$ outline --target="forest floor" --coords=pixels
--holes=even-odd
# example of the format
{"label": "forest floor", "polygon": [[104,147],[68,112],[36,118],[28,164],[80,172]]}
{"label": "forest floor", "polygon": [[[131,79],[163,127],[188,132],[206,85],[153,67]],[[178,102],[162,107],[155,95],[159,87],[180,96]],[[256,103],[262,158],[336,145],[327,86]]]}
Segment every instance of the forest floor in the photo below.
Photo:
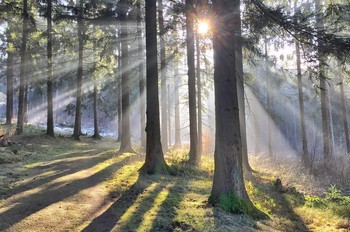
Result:
{"label": "forest floor", "polygon": [[[149,176],[139,175],[138,171],[144,160],[144,154],[118,154],[118,144],[112,139],[104,138],[100,141],[85,137],[78,142],[66,137],[51,138],[44,135],[34,134],[12,138],[20,143],[14,147],[2,148],[0,155],[12,152],[14,157],[4,157],[0,165],[0,231],[123,231],[330,231],[350,231],[349,221],[350,203],[343,208],[339,208],[344,202],[329,203],[325,195],[319,196],[328,189],[320,183],[308,176],[303,177],[291,166],[276,165],[272,167],[270,161],[260,155],[250,157],[252,164],[257,171],[246,180],[247,191],[256,206],[270,216],[269,220],[256,221],[248,216],[227,213],[219,208],[208,205],[207,200],[210,194],[213,171],[212,157],[203,157],[202,165],[196,169],[182,164],[186,157],[183,151],[169,153],[166,158],[179,175]],[[334,188],[330,193],[347,202],[348,197],[342,195]],[[282,189],[275,184],[277,176],[282,180]]]}

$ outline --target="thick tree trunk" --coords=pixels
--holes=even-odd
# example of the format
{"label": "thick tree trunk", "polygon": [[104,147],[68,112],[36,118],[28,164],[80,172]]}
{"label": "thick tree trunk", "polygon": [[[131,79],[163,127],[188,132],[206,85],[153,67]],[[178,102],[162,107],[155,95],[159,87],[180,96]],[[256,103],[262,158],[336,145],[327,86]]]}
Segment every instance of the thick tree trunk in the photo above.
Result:
{"label": "thick tree trunk", "polygon": [[237,51],[241,47],[236,45],[232,39],[240,34],[240,25],[239,21],[240,13],[240,3],[238,0],[230,1],[219,0],[215,1],[214,8],[218,16],[215,23],[216,27],[214,34],[214,75],[215,97],[216,128],[215,147],[214,159],[215,165],[213,184],[210,200],[214,204],[220,202],[220,197],[224,196],[233,197],[245,202],[247,209],[245,211],[253,216],[260,216],[257,210],[250,201],[246,191],[243,178],[242,163],[242,144],[240,126],[239,108],[237,88],[237,66],[233,65],[239,57],[236,57]]}
{"label": "thick tree trunk", "polygon": [[161,83],[161,123],[161,137],[163,152],[167,152],[168,148],[168,139],[167,128],[168,124],[167,120],[168,116],[167,109],[167,91],[166,62],[166,56],[164,38],[165,31],[164,26],[163,9],[163,5],[162,0],[158,0],[158,12],[159,34],[160,53],[161,69],[160,75]]}
{"label": "thick tree trunk", "polygon": [[128,30],[127,13],[129,9],[130,5],[128,0],[122,0],[120,3],[121,11],[120,9],[121,32],[121,48],[122,60],[121,58],[122,74],[121,78],[122,86],[122,124],[121,139],[121,143],[119,152],[122,153],[126,152],[130,152],[134,153],[131,142],[130,119],[130,104],[129,100],[130,90],[130,78],[128,46]]}
{"label": "thick tree trunk", "polygon": [[197,32],[196,37],[196,56],[197,61],[196,64],[197,84],[197,89],[198,109],[198,155],[201,156],[203,151],[202,130],[202,96],[201,87],[202,89],[201,82],[201,75],[200,56],[200,47],[199,42],[200,44],[199,36],[200,36]]}
{"label": "thick tree trunk", "polygon": [[28,4],[27,0],[23,0],[23,17],[22,34],[22,38],[20,52],[21,59],[20,68],[20,75],[19,80],[20,78],[19,91],[18,110],[17,123],[16,134],[18,135],[23,133],[24,122],[25,106],[25,93],[26,79],[25,75],[27,59],[27,54],[26,56],[27,48],[27,44],[29,25]]}
{"label": "thick tree trunk", "polygon": [[348,126],[347,113],[347,111],[345,101],[344,86],[343,81],[342,79],[340,86],[341,104],[342,112],[342,116],[344,128],[345,137],[347,153],[350,154],[350,142]]}
{"label": "thick tree trunk", "polygon": [[158,78],[157,46],[156,7],[156,0],[146,0],[146,64],[147,70],[146,77],[147,99],[147,111],[146,116],[147,120],[146,129],[147,138],[146,155],[145,163],[141,169],[141,172],[151,174],[163,172],[167,172],[168,167],[165,162],[161,145],[160,130],[159,103]]}
{"label": "thick tree trunk", "polygon": [[140,59],[139,60],[138,72],[139,74],[139,85],[140,105],[140,109],[141,137],[141,146],[142,148],[146,148],[146,144],[145,121],[146,112],[145,105],[145,88],[144,67],[144,60],[143,62],[144,56],[143,42],[142,31],[142,19],[141,4],[141,0],[137,0],[137,16],[138,38],[138,51]]}
{"label": "thick tree trunk", "polygon": [[79,13],[77,21],[78,21],[78,58],[77,79],[76,99],[76,103],[75,120],[74,127],[73,138],[76,140],[80,140],[81,130],[82,129],[81,122],[81,118],[82,110],[81,112],[82,98],[82,89],[83,67],[83,48],[84,44],[83,33],[84,35],[83,28],[82,14],[83,10],[83,0],[79,0]]}
{"label": "thick tree trunk", "polygon": [[[12,124],[13,112],[13,105],[14,89],[13,67],[13,61],[14,63],[13,56],[13,52],[8,50],[7,55],[7,62],[6,79],[7,83],[6,84],[6,124],[8,125]],[[8,32],[8,44],[9,44],[13,43],[11,42],[10,33],[9,34]],[[9,31],[10,32],[11,27],[9,25],[8,29]]]}
{"label": "thick tree trunk", "polygon": [[47,80],[47,131],[47,135],[54,137],[54,126],[53,105],[53,76],[52,55],[52,0],[48,0],[47,5],[48,3],[47,14],[47,57],[48,61],[47,68],[48,75]]}
{"label": "thick tree trunk", "polygon": [[188,81],[189,103],[189,110],[190,132],[190,144],[189,159],[189,163],[196,165],[198,165],[200,161],[200,157],[198,151],[197,123],[196,102],[196,90],[195,67],[195,60],[194,56],[195,52],[194,45],[194,21],[193,16],[194,18],[193,0],[186,0],[186,34],[187,54],[188,76]]}
{"label": "thick tree trunk", "polygon": [[310,165],[310,161],[308,153],[308,149],[306,132],[305,115],[304,104],[302,86],[301,64],[301,59],[300,48],[299,42],[295,42],[296,52],[297,64],[297,68],[298,88],[298,93],[300,116],[301,139],[302,145],[302,163],[308,167]]}

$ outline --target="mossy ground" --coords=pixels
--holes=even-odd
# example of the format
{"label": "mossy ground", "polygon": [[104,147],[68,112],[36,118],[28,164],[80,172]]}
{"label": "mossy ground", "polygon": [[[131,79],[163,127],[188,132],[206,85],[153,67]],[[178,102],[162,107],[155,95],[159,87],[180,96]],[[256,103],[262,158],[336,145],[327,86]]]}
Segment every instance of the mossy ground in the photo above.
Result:
{"label": "mossy ground", "polygon": [[[22,144],[18,151],[19,162],[8,164],[1,164],[0,173],[0,231],[309,231],[345,231],[349,229],[347,210],[338,207],[337,201],[326,200],[327,196],[316,200],[292,187],[287,187],[283,193],[274,185],[275,177],[268,173],[264,173],[255,166],[258,171],[246,182],[248,193],[256,206],[270,216],[269,220],[256,221],[242,214],[231,214],[208,204],[213,173],[213,161],[211,157],[203,157],[200,168],[186,167],[186,151],[175,151],[167,154],[166,159],[172,170],[172,175],[140,175],[138,171],[144,162],[144,155],[127,153],[116,155],[119,147],[115,141],[107,138],[97,141],[87,137],[82,137],[82,141],[77,142],[67,137],[52,138],[41,135],[41,131],[15,138]],[[318,200],[323,202],[320,207],[312,203]]]}

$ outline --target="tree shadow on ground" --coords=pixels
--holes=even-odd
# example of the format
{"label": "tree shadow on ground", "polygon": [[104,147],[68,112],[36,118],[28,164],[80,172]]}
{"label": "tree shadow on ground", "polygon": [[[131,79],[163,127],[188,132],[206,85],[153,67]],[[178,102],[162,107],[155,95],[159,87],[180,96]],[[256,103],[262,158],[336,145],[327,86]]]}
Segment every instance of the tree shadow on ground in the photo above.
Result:
{"label": "tree shadow on ground", "polygon": [[[55,179],[75,173],[84,170],[88,169],[112,157],[112,153],[108,154],[101,154],[97,151],[92,152],[90,150],[86,151],[82,151],[74,153],[69,154],[69,157],[79,158],[80,157],[85,157],[83,161],[80,159],[68,161],[63,158],[67,157],[61,157],[56,160],[62,160],[56,163],[54,159],[47,163],[50,164],[45,164],[34,167],[27,171],[31,174],[26,178],[32,178],[24,184],[26,185],[19,185],[12,189],[7,190],[3,192],[0,191],[0,199],[5,199],[16,194],[36,188],[48,183]],[[49,175],[45,175],[46,172]]]}
{"label": "tree shadow on ground", "polygon": [[[105,167],[101,170],[92,175],[82,179],[74,180],[65,184],[59,183],[53,185],[48,188],[36,193],[32,194],[28,196],[24,196],[17,199],[12,202],[11,207],[0,214],[0,231],[4,231],[9,228],[13,225],[20,221],[37,212],[64,199],[74,195],[83,190],[94,186],[104,181],[110,177],[114,173],[119,169],[123,167],[130,160],[132,160],[132,156],[130,157],[126,157],[122,159],[117,162],[112,162]],[[73,165],[73,172],[77,171]],[[80,169],[84,169],[84,164]],[[99,162],[97,159],[95,165]],[[94,164],[89,164],[90,166]]]}
{"label": "tree shadow on ground", "polygon": [[258,195],[267,197],[267,199],[271,199],[273,200],[269,203],[269,200],[266,204],[272,204],[276,205],[271,209],[271,214],[278,216],[270,221],[266,221],[262,222],[263,226],[265,224],[274,228],[275,229],[288,232],[289,231],[310,231],[304,222],[301,217],[296,214],[293,208],[304,204],[304,199],[301,193],[297,192],[294,188],[277,187],[273,181],[265,179],[257,172],[250,180],[252,181],[253,185],[258,191]]}
{"label": "tree shadow on ground", "polygon": [[[97,217],[86,227],[81,231],[86,232],[93,232],[97,231],[101,232],[106,231],[111,231],[117,226],[120,219],[135,202],[140,195],[152,184],[152,181],[145,182],[143,176],[140,174],[136,182],[118,197],[116,201],[105,211],[101,215]],[[160,192],[162,187],[159,184],[153,191],[147,200],[151,200]],[[110,198],[115,198],[114,193],[110,193]]]}

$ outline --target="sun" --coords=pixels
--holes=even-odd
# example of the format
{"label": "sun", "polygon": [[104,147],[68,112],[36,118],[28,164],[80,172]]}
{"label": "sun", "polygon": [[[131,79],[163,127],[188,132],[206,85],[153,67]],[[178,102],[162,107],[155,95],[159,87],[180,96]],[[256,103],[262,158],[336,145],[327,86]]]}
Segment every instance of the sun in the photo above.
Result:
{"label": "sun", "polygon": [[208,33],[210,28],[208,22],[203,21],[199,21],[198,24],[197,29],[199,34],[206,34]]}

